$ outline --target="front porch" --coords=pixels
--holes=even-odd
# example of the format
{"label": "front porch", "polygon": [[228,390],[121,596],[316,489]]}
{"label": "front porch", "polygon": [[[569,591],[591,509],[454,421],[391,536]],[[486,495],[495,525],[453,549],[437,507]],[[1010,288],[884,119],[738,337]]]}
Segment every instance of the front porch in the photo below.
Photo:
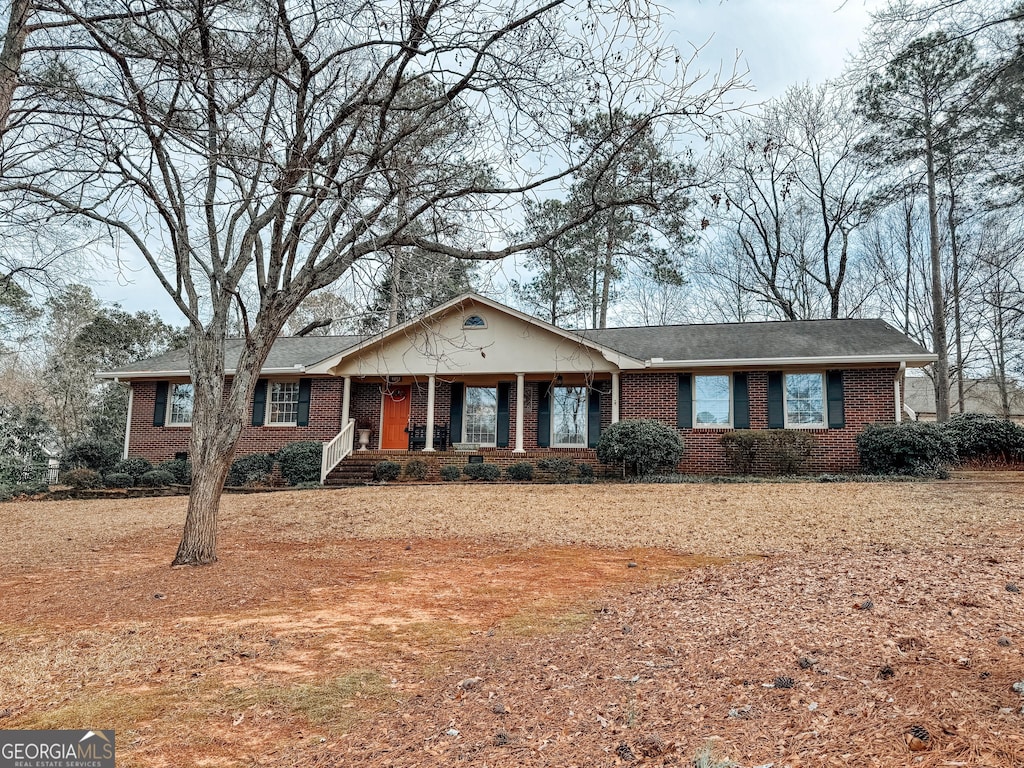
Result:
{"label": "front porch", "polygon": [[542,447],[593,448],[602,428],[619,420],[619,374],[534,374],[512,373],[505,375],[448,377],[407,375],[343,377],[341,425],[355,420],[354,448],[366,440],[366,448],[378,450],[444,450],[461,443],[522,452]]}
{"label": "front porch", "polygon": [[619,377],[617,373],[592,374],[582,373],[515,374],[450,377],[436,375],[342,376],[341,432],[335,440],[325,445],[322,477],[325,483],[341,461],[351,454],[372,451],[388,454],[414,451],[425,454],[479,451],[514,462],[538,451],[581,452],[582,460],[590,461],[602,430],[619,419]]}

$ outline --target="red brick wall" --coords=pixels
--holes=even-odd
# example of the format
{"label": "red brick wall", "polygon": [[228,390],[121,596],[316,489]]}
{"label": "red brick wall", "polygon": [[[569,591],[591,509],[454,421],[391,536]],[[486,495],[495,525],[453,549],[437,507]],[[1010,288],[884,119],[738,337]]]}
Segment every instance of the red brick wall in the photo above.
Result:
{"label": "red brick wall", "polygon": [[[813,473],[856,471],[859,463],[856,448],[856,437],[867,423],[892,423],[894,419],[894,403],[893,382],[897,368],[887,368],[846,370],[843,374],[846,427],[839,429],[804,430],[812,435],[816,443],[806,470]],[[621,415],[623,419],[654,418],[674,427],[677,419],[677,373],[653,373],[621,374]],[[717,474],[731,471],[719,439],[729,429],[679,429],[685,447],[678,471],[687,474]],[[748,374],[751,429],[767,428],[767,372],[753,371]]]}
{"label": "red brick wall", "polygon": [[677,420],[677,373],[658,372],[656,373],[623,373],[620,377],[620,419],[624,420],[652,418],[674,427]]}
{"label": "red brick wall", "polygon": [[[867,423],[894,422],[893,381],[896,367],[844,371],[846,428],[807,430],[817,442],[807,468],[811,472],[844,472],[857,470],[856,436]],[[329,441],[339,432],[343,380],[329,377],[313,379],[309,427],[243,427],[238,453],[276,450],[295,440]],[[622,373],[620,384],[620,415],[621,419],[654,418],[675,428],[677,379],[675,372]],[[152,426],[156,382],[135,382],[134,387],[130,455],[162,461],[188,449],[189,428]],[[725,473],[730,471],[719,439],[726,429],[681,429],[685,450],[677,471],[688,474]],[[381,399],[380,383],[352,381],[351,418],[368,421],[372,429],[371,447],[378,446]],[[761,370],[748,373],[751,427],[759,430],[767,427],[767,374]],[[540,392],[546,383],[526,382],[524,449],[537,452],[537,417]],[[451,384],[438,380],[435,392],[435,424],[449,424]],[[426,381],[412,384],[411,418],[414,423],[426,424]],[[510,397],[510,448],[515,446],[516,401],[514,377]],[[601,415],[602,430],[611,422],[611,394],[602,392]],[[577,449],[554,449],[554,454]]]}
{"label": "red brick wall", "polygon": [[[311,384],[310,418],[308,427],[251,426],[251,410],[247,411],[237,451],[239,455],[260,452],[274,452],[290,442],[306,440],[325,442],[336,436],[340,429],[342,388],[340,378],[313,378]],[[173,458],[176,453],[187,452],[190,433],[190,427],[153,427],[156,381],[135,381],[133,385],[133,401],[129,455],[144,457],[155,463]]]}

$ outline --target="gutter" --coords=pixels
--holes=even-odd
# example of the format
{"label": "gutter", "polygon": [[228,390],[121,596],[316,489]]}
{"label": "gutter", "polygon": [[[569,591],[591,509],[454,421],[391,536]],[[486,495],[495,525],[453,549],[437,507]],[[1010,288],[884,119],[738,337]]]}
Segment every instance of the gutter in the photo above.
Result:
{"label": "gutter", "polygon": [[[186,370],[136,371],[97,372],[96,377],[116,381],[127,379],[161,379],[182,377],[191,378],[191,370]],[[261,370],[259,375],[275,375],[300,374],[308,372],[305,365],[297,364],[287,368],[265,368]],[[225,369],[225,376],[232,376],[236,374],[236,369]]]}
{"label": "gutter", "polygon": [[713,359],[683,360],[665,360],[661,358],[653,358],[645,363],[645,368],[692,368],[731,367],[777,367],[802,365],[821,366],[854,365],[889,363],[899,364],[904,370],[908,364],[918,368],[937,361],[937,355],[928,353],[911,355],[874,355],[798,357]]}
{"label": "gutter", "polygon": [[901,362],[898,370],[894,378],[894,393],[895,415],[895,422],[898,424],[902,422],[903,408],[901,393],[901,389],[906,370],[906,362]]}

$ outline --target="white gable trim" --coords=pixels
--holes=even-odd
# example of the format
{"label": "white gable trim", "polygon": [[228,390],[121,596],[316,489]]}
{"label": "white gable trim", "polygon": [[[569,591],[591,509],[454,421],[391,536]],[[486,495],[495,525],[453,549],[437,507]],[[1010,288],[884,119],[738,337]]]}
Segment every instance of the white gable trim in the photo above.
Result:
{"label": "white gable trim", "polygon": [[435,318],[439,318],[456,308],[463,308],[468,304],[483,306],[544,330],[556,336],[597,353],[611,364],[621,369],[641,369],[645,367],[645,363],[587,339],[573,332],[562,329],[507,306],[474,293],[467,293],[435,308],[424,315],[391,328],[318,363],[307,367],[306,372],[310,374],[328,374],[345,359],[358,356],[362,353],[400,337]]}

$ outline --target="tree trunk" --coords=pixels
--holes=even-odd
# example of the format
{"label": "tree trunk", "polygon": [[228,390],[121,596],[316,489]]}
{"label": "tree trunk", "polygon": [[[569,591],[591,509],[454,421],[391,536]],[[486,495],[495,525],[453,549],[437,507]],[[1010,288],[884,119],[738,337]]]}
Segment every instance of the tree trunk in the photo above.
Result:
{"label": "tree trunk", "polygon": [[234,455],[234,446],[228,451],[218,452],[211,447],[222,442],[216,434],[213,439],[203,441],[203,454],[196,453],[196,439],[190,443],[190,456],[194,456],[193,464],[195,468],[190,489],[188,509],[182,538],[173,562],[174,566],[190,566],[211,564],[217,560],[216,551],[219,504],[224,483]]}
{"label": "tree trunk", "polygon": [[954,338],[956,359],[957,403],[957,409],[962,415],[965,411],[964,362],[962,332],[961,287],[960,278],[960,253],[956,223],[956,198],[954,182],[952,175],[952,160],[948,160],[949,207],[947,220],[950,237],[950,248],[952,263],[952,280],[954,323]]}
{"label": "tree trunk", "polygon": [[933,316],[933,350],[938,358],[934,365],[936,396],[936,421],[940,423],[948,421],[950,413],[949,406],[949,382],[947,336],[945,317],[945,307],[939,236],[934,147],[930,131],[926,140],[926,164],[931,272],[931,293]]}
{"label": "tree trunk", "polygon": [[906,268],[904,277],[903,308],[903,331],[905,335],[910,335],[910,322],[913,256],[913,205],[910,200],[904,199],[904,226],[906,257]]}
{"label": "tree trunk", "polygon": [[390,289],[388,318],[387,327],[390,328],[397,326],[400,321],[399,317],[400,291],[399,283],[401,278],[402,262],[402,249],[399,247],[394,250],[392,258]]}
{"label": "tree trunk", "polygon": [[9,16],[0,51],[0,136],[2,136],[8,123],[11,104],[18,80],[28,28],[28,21],[30,13],[30,0],[12,0]]}
{"label": "tree trunk", "polygon": [[248,360],[240,359],[230,389],[226,388],[224,373],[224,343],[227,306],[204,328],[191,328],[188,344],[194,391],[194,399],[189,453],[193,474],[183,535],[173,565],[204,565],[216,562],[217,529],[220,497],[245,420],[250,417],[251,402],[257,376],[249,371],[259,371],[271,343],[262,338],[249,337],[243,354]]}
{"label": "tree trunk", "polygon": [[557,326],[558,320],[558,304],[559,288],[558,290],[559,277],[557,273],[557,255],[552,249],[549,253],[550,261],[549,268],[550,304],[550,323]]}
{"label": "tree trunk", "polygon": [[598,328],[603,329],[607,327],[607,322],[612,274],[614,263],[615,235],[614,230],[615,218],[613,213],[606,234],[605,251],[603,261],[603,270],[600,303],[600,315]]}

